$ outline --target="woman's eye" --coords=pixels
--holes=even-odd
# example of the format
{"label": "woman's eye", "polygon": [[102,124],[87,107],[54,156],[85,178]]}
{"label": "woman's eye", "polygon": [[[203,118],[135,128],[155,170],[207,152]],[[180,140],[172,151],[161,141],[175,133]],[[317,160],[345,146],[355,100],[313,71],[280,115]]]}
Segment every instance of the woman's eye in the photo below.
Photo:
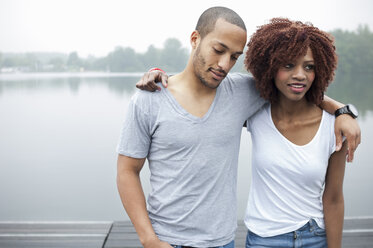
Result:
{"label": "woman's eye", "polygon": [[294,67],[294,65],[290,63],[288,65],[287,63],[284,67],[284,68],[289,69]]}
{"label": "woman's eye", "polygon": [[313,70],[314,69],[314,65],[310,64],[311,65],[306,65],[305,69],[306,67],[306,70]]}
{"label": "woman's eye", "polygon": [[214,51],[218,54],[222,54],[224,52],[219,50],[218,50],[214,48]]}

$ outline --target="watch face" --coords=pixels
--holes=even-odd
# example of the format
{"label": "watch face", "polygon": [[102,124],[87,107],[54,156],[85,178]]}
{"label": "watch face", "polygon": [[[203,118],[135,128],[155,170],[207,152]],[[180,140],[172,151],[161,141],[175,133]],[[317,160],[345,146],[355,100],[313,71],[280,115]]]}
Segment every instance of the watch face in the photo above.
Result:
{"label": "watch face", "polygon": [[348,104],[349,109],[352,113],[354,115],[357,117],[358,116],[358,112],[354,105],[350,104]]}

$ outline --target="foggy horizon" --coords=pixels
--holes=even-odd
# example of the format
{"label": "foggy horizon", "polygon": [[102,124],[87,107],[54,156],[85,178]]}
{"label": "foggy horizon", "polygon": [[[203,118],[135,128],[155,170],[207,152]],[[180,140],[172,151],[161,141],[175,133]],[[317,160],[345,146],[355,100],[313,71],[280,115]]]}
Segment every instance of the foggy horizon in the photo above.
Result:
{"label": "foggy horizon", "polygon": [[244,2],[236,0],[231,1],[225,0],[216,2],[211,0],[201,2],[194,0],[186,2],[176,2],[169,0],[160,0],[156,2],[141,0],[130,3],[116,0],[98,1],[82,0],[78,1],[38,0],[29,1],[23,0],[5,0],[0,2],[0,36],[5,38],[0,39],[0,53],[32,53],[36,52],[59,53],[67,54],[76,51],[82,58],[91,55],[97,57],[104,56],[117,47],[129,47],[140,53],[144,53],[151,44],[160,49],[167,38],[176,38],[181,42],[183,47],[189,49],[189,37],[194,28],[200,14],[207,8],[218,5],[229,7],[238,13],[245,21],[249,37],[255,31],[256,27],[265,23],[273,17],[283,17],[304,22],[309,22],[321,29],[328,32],[337,29],[348,31],[355,31],[359,25],[366,25],[373,31],[373,17],[370,12],[373,8],[373,2],[368,0],[344,0],[340,1],[334,0],[326,1],[316,0],[311,3],[288,0],[280,1]]}

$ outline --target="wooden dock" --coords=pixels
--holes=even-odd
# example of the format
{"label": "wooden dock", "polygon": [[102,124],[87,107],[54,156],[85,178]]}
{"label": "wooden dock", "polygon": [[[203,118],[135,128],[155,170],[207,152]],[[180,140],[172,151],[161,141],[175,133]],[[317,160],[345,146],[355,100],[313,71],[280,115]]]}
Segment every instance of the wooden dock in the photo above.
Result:
{"label": "wooden dock", "polygon": [[[117,222],[0,222],[0,248],[96,248],[142,248],[136,233],[131,223],[127,221],[121,221]],[[363,217],[359,218],[345,218],[343,236],[343,248],[373,248],[373,217]],[[239,222],[235,240],[237,248],[245,248],[246,228],[242,222]]]}
{"label": "wooden dock", "polygon": [[112,222],[0,222],[0,248],[71,248],[102,248],[113,224]]}

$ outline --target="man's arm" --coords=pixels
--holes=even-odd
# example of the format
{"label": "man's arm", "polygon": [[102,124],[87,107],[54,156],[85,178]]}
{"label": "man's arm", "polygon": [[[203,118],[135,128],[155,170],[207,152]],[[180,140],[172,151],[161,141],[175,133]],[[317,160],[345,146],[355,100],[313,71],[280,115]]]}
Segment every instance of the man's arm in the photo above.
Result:
{"label": "man's arm", "polygon": [[[335,125],[336,147],[336,151],[338,151],[342,148],[343,136],[345,136],[347,140],[348,153],[347,160],[348,162],[352,162],[354,157],[354,153],[361,141],[361,131],[358,123],[356,119],[352,118],[349,114],[342,114],[336,118]],[[334,100],[327,96],[324,96],[324,100],[321,102],[320,107],[329,113],[334,115],[335,111],[345,105]]]}
{"label": "man's arm", "polygon": [[340,248],[341,246],[344,215],[343,181],[345,170],[345,156],[347,149],[347,145],[345,141],[340,151],[333,153],[329,161],[325,182],[325,188],[323,196],[323,201],[324,217],[326,229],[327,241],[329,248]]}
{"label": "man's arm", "polygon": [[145,158],[141,159],[136,159],[119,154],[117,164],[117,186],[123,205],[135,228],[141,242],[144,248],[172,248],[170,245],[159,240],[155,233],[149,218],[146,206],[146,202],[140,179],[140,172],[145,162]]}

